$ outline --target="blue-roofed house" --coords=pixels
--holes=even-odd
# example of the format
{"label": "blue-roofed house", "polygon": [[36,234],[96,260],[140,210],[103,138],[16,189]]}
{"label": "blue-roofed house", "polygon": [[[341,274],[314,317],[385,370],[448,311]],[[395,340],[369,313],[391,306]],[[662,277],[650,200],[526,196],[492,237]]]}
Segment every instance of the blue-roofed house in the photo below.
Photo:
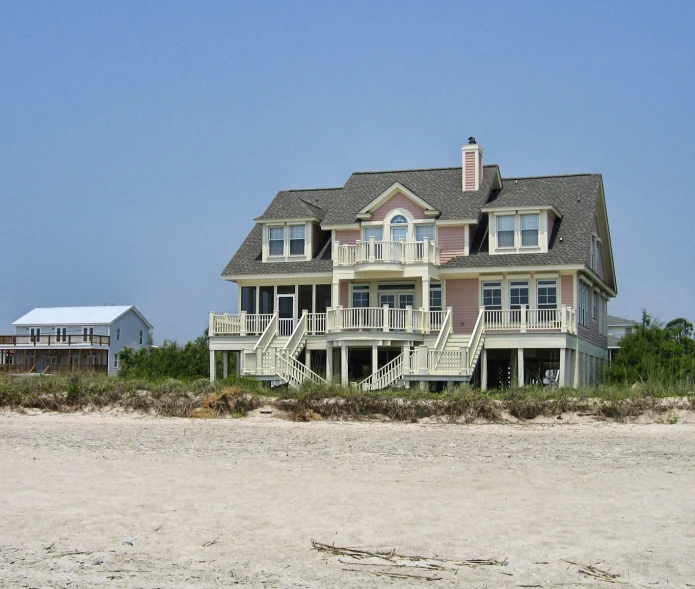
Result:
{"label": "blue-roofed house", "polygon": [[120,368],[119,353],[124,347],[142,348],[147,346],[152,324],[133,306],[103,306],[36,308],[13,322],[14,335],[0,335],[0,372],[25,373],[92,372],[100,372],[116,375]]}

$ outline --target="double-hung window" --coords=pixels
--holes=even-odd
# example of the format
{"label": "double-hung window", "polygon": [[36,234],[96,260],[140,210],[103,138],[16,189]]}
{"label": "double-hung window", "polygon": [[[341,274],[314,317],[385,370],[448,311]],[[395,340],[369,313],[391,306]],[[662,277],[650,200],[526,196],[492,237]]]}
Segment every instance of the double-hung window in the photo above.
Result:
{"label": "double-hung window", "polygon": [[430,286],[429,301],[429,307],[431,311],[442,311],[442,289],[440,284],[433,284]]}
{"label": "double-hung window", "polygon": [[502,306],[502,286],[501,282],[484,282],[482,286],[482,292],[483,306],[489,310],[501,310]]}
{"label": "double-hung window", "polygon": [[557,309],[557,284],[556,280],[537,280],[537,307],[542,310],[553,309]]}
{"label": "double-hung window", "polygon": [[500,248],[513,248],[515,245],[515,215],[502,215],[496,217],[497,227],[497,246]]}
{"label": "double-hung window", "polygon": [[34,343],[40,342],[41,334],[41,329],[39,328],[31,328],[30,333],[31,338],[31,342]]}
{"label": "double-hung window", "polygon": [[383,227],[379,226],[374,226],[372,227],[363,227],[363,241],[368,242],[372,237],[376,241],[383,241]]}
{"label": "double-hung window", "polygon": [[580,281],[579,284],[579,324],[587,328],[589,325],[589,320],[590,292],[588,285]]}
{"label": "double-hung window", "polygon": [[539,242],[539,214],[520,214],[521,238],[521,246],[524,247],[538,246]]}
{"label": "double-hung window", "polygon": [[521,321],[521,314],[520,310],[522,306],[528,308],[529,302],[529,292],[528,281],[510,281],[509,285],[509,289],[511,316],[511,321]]}
{"label": "double-hung window", "polygon": [[268,256],[284,256],[285,228],[283,227],[268,227],[268,243],[269,245]]}
{"label": "double-hung window", "polygon": [[352,290],[352,306],[355,308],[360,308],[369,307],[369,285],[353,285]]}
{"label": "double-hung window", "polygon": [[592,315],[593,320],[597,321],[598,319],[598,314],[599,296],[598,294],[595,290],[593,293]]}
{"label": "double-hung window", "polygon": [[289,256],[305,256],[305,225],[289,225]]}
{"label": "double-hung window", "polygon": [[56,341],[59,342],[66,342],[67,340],[67,328],[63,327],[60,327],[56,328]]}
{"label": "double-hung window", "polygon": [[435,238],[435,227],[431,224],[425,225],[415,225],[415,237],[417,242],[422,242],[426,237],[430,242],[434,242]]}
{"label": "double-hung window", "polygon": [[94,332],[94,328],[92,327],[84,327],[83,330],[83,342],[91,342],[93,338]]}

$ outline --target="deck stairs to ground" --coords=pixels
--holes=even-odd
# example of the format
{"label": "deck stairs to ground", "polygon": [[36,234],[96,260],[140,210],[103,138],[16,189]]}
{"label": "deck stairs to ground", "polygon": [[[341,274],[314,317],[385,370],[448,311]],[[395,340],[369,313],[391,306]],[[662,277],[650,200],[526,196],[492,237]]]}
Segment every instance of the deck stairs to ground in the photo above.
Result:
{"label": "deck stairs to ground", "polygon": [[[452,330],[452,312],[448,310],[439,333],[433,347],[427,350],[427,374],[439,376],[461,376],[471,378],[479,360],[484,343],[484,330],[483,315],[481,311],[471,335],[454,334]],[[398,388],[405,385],[404,375],[407,366],[410,374],[416,374],[419,350],[415,349],[402,353],[358,384],[358,387],[368,391],[374,391],[392,387]]]}
{"label": "deck stairs to ground", "polygon": [[305,313],[297,323],[290,335],[280,335],[277,316],[273,318],[259,338],[249,355],[253,356],[256,374],[278,377],[270,382],[271,386],[286,384],[296,389],[308,380],[317,384],[325,384],[326,380],[297,360],[297,358],[306,345],[306,335],[307,317]]}

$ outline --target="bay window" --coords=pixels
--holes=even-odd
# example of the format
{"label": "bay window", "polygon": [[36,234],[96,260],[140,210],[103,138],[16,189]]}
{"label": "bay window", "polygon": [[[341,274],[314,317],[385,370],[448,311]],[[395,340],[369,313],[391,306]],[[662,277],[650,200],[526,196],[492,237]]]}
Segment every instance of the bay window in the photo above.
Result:
{"label": "bay window", "polygon": [[515,215],[503,215],[496,217],[497,221],[497,247],[502,248],[513,248],[515,244],[514,234],[515,235]]}

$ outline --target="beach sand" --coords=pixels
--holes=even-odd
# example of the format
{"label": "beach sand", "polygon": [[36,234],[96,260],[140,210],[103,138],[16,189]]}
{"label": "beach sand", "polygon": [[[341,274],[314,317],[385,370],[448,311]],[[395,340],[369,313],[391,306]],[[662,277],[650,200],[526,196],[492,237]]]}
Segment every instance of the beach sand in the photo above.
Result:
{"label": "beach sand", "polygon": [[[34,414],[0,414],[0,587],[157,588],[236,586],[292,588],[359,587],[429,587],[608,586],[583,574],[562,559],[609,570],[631,586],[683,587],[695,583],[695,425],[590,423],[586,424],[466,425],[335,422],[296,423],[261,414],[243,419],[189,420],[110,413]],[[311,539],[335,545],[395,548],[401,553],[464,559],[509,559],[506,567],[485,566],[440,572],[441,580],[395,579],[372,574],[379,569],[311,550]]]}

